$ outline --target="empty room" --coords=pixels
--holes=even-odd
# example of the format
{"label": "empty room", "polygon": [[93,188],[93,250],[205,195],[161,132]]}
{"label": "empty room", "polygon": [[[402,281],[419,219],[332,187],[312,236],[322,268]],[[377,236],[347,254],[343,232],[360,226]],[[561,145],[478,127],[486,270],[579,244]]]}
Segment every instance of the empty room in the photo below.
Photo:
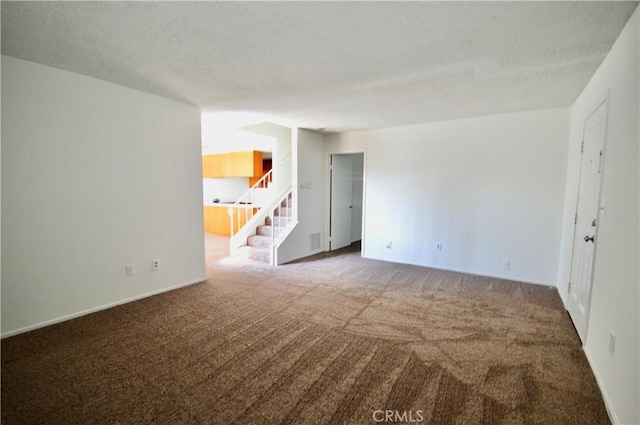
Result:
{"label": "empty room", "polygon": [[1,419],[3,424],[548,424],[640,424],[640,12],[637,1],[385,2],[54,2],[1,1]]}

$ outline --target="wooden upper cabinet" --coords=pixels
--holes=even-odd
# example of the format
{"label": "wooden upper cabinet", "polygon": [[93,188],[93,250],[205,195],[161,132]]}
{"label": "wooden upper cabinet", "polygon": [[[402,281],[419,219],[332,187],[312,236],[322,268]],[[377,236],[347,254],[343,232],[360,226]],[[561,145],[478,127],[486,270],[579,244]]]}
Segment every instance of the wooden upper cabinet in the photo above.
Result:
{"label": "wooden upper cabinet", "polygon": [[208,178],[235,177],[253,177],[262,173],[262,152],[258,151],[243,151],[241,152],[233,152],[220,154],[204,155],[202,158],[202,163],[203,177]]}
{"label": "wooden upper cabinet", "polygon": [[253,173],[252,177],[262,176],[263,170],[263,153],[260,151],[253,151]]}
{"label": "wooden upper cabinet", "polygon": [[255,175],[254,177],[249,179],[249,186],[252,187],[270,171],[272,170],[272,160],[270,159],[265,159],[263,158],[261,166],[256,168],[257,172],[259,167],[260,169],[260,173]]}

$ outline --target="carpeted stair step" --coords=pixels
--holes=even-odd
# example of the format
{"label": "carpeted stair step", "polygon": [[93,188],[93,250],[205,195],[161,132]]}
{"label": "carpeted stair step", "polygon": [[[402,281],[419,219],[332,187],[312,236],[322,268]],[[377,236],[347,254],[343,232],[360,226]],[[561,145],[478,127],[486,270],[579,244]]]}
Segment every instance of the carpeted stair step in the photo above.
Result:
{"label": "carpeted stair step", "polygon": [[270,216],[265,219],[265,223],[266,225],[270,225],[274,224],[278,227],[287,227],[291,220],[291,218],[287,217],[274,216],[273,221]]}
{"label": "carpeted stair step", "polygon": [[267,247],[260,247],[245,245],[238,248],[238,257],[270,264],[270,249]]}
{"label": "carpeted stair step", "polygon": [[[263,236],[267,236],[271,237],[271,236],[273,232],[273,226],[269,225],[261,225],[257,227],[257,234]],[[276,228],[275,232],[275,236],[277,236],[280,234],[281,230],[280,228]]]}
{"label": "carpeted stair step", "polygon": [[277,216],[287,217],[291,217],[292,213],[292,208],[290,207],[282,207],[274,210],[274,215]]}
{"label": "carpeted stair step", "polygon": [[270,246],[272,241],[272,237],[269,235],[264,235],[256,234],[258,235],[253,235],[248,237],[247,240],[247,245],[255,247],[268,247]]}

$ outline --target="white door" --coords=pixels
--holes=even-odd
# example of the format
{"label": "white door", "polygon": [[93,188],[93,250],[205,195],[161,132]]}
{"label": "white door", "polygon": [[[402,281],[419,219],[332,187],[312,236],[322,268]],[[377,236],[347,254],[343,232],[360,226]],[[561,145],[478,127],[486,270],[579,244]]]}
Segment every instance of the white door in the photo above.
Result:
{"label": "white door", "polygon": [[331,155],[331,194],[330,241],[330,251],[351,245],[351,233],[352,216],[352,177],[353,169],[352,160],[349,156]]}
{"label": "white door", "polygon": [[607,109],[608,102],[604,101],[584,122],[582,153],[575,223],[575,230],[569,290],[568,310],[581,340],[585,342],[588,321],[591,296],[591,288],[595,249],[597,241],[597,227],[599,223],[600,190],[604,163],[604,145],[606,133]]}

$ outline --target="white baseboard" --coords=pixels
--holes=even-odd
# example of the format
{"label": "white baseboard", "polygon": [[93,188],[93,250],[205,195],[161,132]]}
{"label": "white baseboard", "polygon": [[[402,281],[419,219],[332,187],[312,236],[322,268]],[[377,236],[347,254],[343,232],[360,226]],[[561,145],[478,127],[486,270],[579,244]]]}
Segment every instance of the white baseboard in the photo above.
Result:
{"label": "white baseboard", "polygon": [[76,318],[82,316],[93,313],[113,307],[163,293],[202,282],[207,280],[206,276],[198,279],[181,283],[177,285],[138,295],[132,297],[78,312],[67,315],[32,325],[2,333],[0,337],[2,339],[37,329]]}
{"label": "white baseboard", "polygon": [[558,287],[553,283],[532,280],[515,276],[494,275],[475,271],[444,267],[426,264],[403,262],[383,258],[369,257],[365,255],[363,250],[362,258],[399,264],[404,264],[421,267],[454,272],[472,275],[492,278],[504,280],[521,283],[531,284],[554,288]]}
{"label": "white baseboard", "polygon": [[610,398],[607,393],[606,388],[602,385],[602,381],[597,370],[593,367],[593,363],[588,353],[583,347],[583,351],[585,355],[596,380],[598,386],[602,394],[606,409],[612,424],[620,424],[619,419],[612,408],[610,402],[609,403]]}
{"label": "white baseboard", "polygon": [[288,259],[287,260],[282,262],[278,262],[277,266],[285,265],[292,262],[302,259],[306,258],[325,252],[321,247],[320,249],[314,250],[292,258]]}

